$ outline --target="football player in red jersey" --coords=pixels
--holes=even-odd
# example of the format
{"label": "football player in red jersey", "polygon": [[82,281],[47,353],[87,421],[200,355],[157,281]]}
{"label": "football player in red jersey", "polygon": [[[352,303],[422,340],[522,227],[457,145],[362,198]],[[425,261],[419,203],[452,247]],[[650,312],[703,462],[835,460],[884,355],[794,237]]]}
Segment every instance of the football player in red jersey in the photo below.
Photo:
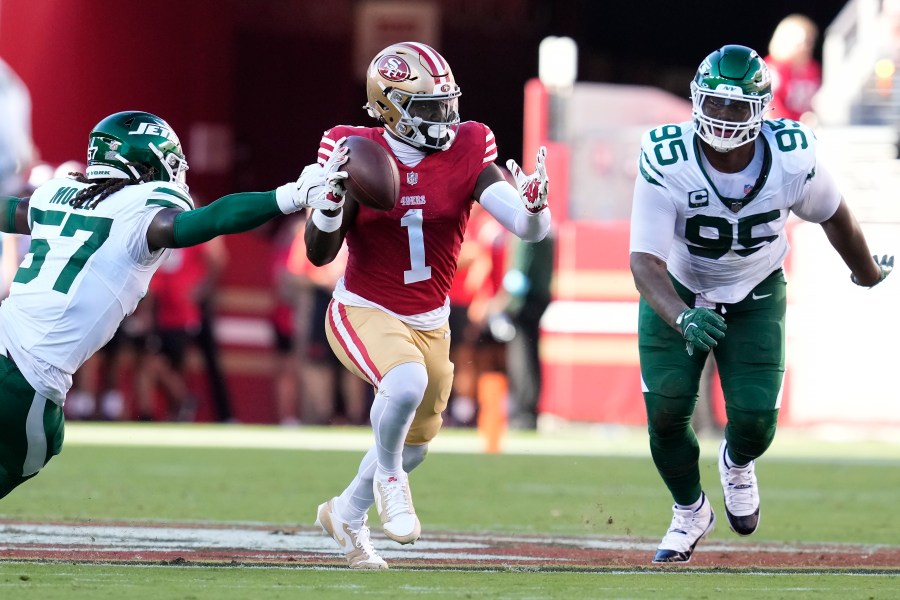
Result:
{"label": "football player in red jersey", "polygon": [[527,176],[513,160],[506,163],[518,186],[510,185],[496,164],[497,148],[492,131],[482,123],[460,120],[457,108],[460,90],[445,59],[431,47],[414,41],[391,45],[377,54],[367,70],[367,112],[380,122],[381,127],[335,127],[325,132],[319,147],[319,161],[324,164],[341,138],[354,135],[372,139],[390,151],[397,163],[401,178],[400,194],[393,209],[384,213],[350,201],[337,210],[313,212],[305,231],[308,258],[318,266],[333,260],[345,238],[350,254],[344,276],[336,286],[325,324],[330,344],[345,366],[377,389],[370,416],[376,442],[363,459],[355,478],[341,494],[318,507],[317,522],[339,544],[352,568],[383,569],[388,567],[371,544],[365,515],[375,503],[386,535],[401,544],[416,542],[421,528],[413,506],[407,474],[424,460],[429,443],[439,431],[451,388],[454,367],[449,358],[448,292],[456,270],[459,251],[473,202],[477,201],[508,230],[527,242],[542,240],[551,228],[544,147],[538,153],[535,173]]}

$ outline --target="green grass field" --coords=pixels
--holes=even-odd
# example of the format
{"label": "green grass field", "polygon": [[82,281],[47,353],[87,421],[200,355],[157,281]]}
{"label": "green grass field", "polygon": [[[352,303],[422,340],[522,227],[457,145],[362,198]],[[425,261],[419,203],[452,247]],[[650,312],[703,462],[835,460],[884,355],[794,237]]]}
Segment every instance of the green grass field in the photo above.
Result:
{"label": "green grass field", "polygon": [[[370,434],[365,430],[220,426],[139,426],[70,424],[66,449],[37,477],[0,502],[0,518],[11,522],[250,523],[279,527],[312,526],[316,505],[339,492],[354,472]],[[5,557],[0,536],[0,598],[340,598],[357,595],[368,598],[709,598],[726,594],[728,598],[900,598],[900,564],[872,571],[790,569],[752,570],[703,569],[661,570],[646,567],[616,571],[605,565],[566,572],[508,567],[461,570],[424,566],[363,574],[342,569],[128,565],[16,562]],[[595,430],[576,434],[509,436],[504,455],[483,455],[474,431],[447,431],[438,438],[427,461],[410,477],[423,531],[441,531],[621,539],[659,539],[669,522],[671,502],[648,456],[641,432]],[[789,544],[812,542],[900,546],[900,447],[886,443],[829,443],[786,435],[758,465],[764,515],[761,528],[750,541],[737,538],[722,521],[706,543]],[[703,482],[718,511],[722,505],[714,456],[716,440],[703,440]]]}

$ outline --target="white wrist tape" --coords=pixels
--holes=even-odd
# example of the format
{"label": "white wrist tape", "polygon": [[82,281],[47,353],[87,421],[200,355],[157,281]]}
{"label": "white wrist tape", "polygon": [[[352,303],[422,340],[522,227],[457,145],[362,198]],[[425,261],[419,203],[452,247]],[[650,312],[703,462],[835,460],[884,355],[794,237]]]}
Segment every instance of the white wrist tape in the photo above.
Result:
{"label": "white wrist tape", "polygon": [[296,184],[293,182],[277,187],[275,191],[276,198],[276,202],[279,208],[283,213],[288,214],[295,212],[299,208],[295,202],[291,189],[292,187],[296,189]]}
{"label": "white wrist tape", "polygon": [[321,231],[325,233],[330,233],[338,230],[342,223],[343,212],[341,209],[337,215],[331,217],[324,215],[322,211],[318,210],[313,210],[312,220],[313,224]]}

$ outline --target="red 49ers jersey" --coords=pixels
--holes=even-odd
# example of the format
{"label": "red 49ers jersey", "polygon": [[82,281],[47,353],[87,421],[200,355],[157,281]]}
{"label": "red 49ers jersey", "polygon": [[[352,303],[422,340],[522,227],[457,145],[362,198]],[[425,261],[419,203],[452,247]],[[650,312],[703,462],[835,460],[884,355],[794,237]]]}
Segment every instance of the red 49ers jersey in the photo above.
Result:
{"label": "red 49ers jersey", "polygon": [[[379,211],[360,205],[357,217],[346,236],[349,253],[344,279],[345,289],[400,315],[419,315],[444,306],[456,269],[460,248],[472,205],[476,181],[483,169],[495,160],[497,152],[493,134],[486,125],[471,121],[460,124],[456,138],[449,149],[429,154],[416,167],[408,167],[397,161],[400,177],[400,195],[392,211]],[[374,140],[390,151],[381,128],[338,126],[326,132],[325,137],[336,140],[344,136],[358,135]],[[319,151],[329,153],[333,145],[323,142]]]}

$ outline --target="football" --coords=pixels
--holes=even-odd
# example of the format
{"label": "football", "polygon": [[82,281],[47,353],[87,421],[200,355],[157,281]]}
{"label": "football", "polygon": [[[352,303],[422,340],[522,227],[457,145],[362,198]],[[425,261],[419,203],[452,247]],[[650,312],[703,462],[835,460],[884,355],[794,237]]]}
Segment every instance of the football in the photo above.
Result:
{"label": "football", "polygon": [[348,196],[360,204],[376,210],[388,211],[393,208],[399,195],[400,179],[398,168],[393,157],[384,147],[372,140],[359,136],[349,136],[344,143],[348,150],[348,160],[340,169],[348,173],[345,183]]}

